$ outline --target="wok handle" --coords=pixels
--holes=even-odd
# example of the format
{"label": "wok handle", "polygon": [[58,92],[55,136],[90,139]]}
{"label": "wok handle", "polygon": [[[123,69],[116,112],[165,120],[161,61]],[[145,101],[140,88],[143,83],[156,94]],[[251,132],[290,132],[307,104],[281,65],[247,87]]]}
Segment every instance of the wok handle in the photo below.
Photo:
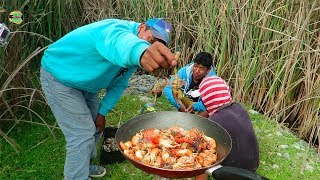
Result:
{"label": "wok handle", "polygon": [[266,178],[248,170],[234,167],[222,166],[221,167],[213,171],[212,172],[212,178],[213,176],[215,180],[266,180],[269,178]]}

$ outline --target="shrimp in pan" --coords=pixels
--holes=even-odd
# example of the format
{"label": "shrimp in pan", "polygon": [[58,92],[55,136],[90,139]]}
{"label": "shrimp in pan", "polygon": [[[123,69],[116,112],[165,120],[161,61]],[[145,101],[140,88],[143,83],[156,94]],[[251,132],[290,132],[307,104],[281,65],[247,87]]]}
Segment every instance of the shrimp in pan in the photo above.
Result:
{"label": "shrimp in pan", "polygon": [[212,165],[217,161],[216,144],[214,139],[205,135],[204,133],[195,128],[188,130],[186,130],[178,126],[172,126],[167,129],[163,130],[152,128],[141,131],[132,137],[130,141],[124,142],[120,141],[120,147],[124,152],[125,156],[138,162],[147,165],[161,168],[185,170],[201,168]]}

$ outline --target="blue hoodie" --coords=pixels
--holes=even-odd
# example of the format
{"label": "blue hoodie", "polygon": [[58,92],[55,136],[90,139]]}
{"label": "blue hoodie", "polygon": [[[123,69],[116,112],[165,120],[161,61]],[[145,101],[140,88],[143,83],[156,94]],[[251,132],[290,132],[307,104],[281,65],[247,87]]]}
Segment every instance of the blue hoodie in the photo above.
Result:
{"label": "blue hoodie", "polygon": [[140,23],[129,21],[114,19],[108,19],[106,20],[98,21],[76,29],[66,35],[48,47],[45,51],[41,63],[42,67],[53,75],[57,80],[66,85],[77,89],[95,93],[103,89],[107,90],[106,94],[102,100],[99,113],[105,115],[117,102],[128,85],[128,80],[140,65],[140,58],[142,54],[151,44],[146,41],[137,37]]}
{"label": "blue hoodie", "polygon": [[[194,63],[191,63],[186,66],[182,67],[177,73],[180,79],[184,81],[187,84],[183,87],[188,87],[191,85],[192,79],[193,71],[192,71]],[[173,95],[172,91],[172,87],[171,85],[167,85],[164,89],[164,94],[165,94],[167,99],[177,108],[180,109],[180,106],[176,101]],[[201,112],[206,110],[206,109],[201,100],[200,98],[199,101],[193,104],[194,111],[196,111]],[[206,76],[215,76],[214,68],[212,67],[209,72]],[[185,93],[186,93],[187,88],[181,90]],[[171,78],[171,83],[173,80],[173,78]]]}

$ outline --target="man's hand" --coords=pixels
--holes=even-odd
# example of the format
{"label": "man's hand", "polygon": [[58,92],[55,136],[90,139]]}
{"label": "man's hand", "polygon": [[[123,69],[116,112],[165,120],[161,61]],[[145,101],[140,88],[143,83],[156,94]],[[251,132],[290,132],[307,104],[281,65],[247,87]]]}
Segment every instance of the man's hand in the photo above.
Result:
{"label": "man's hand", "polygon": [[202,111],[204,112],[201,112],[197,115],[207,118],[209,118],[209,115],[207,111]]}
{"label": "man's hand", "polygon": [[177,59],[176,61],[175,56],[166,46],[159,42],[154,42],[143,54],[140,60],[140,63],[144,70],[151,72],[161,67],[163,68],[167,68],[178,65],[177,64]]}
{"label": "man's hand", "polygon": [[180,108],[179,111],[182,112],[186,112],[186,107],[182,104],[181,106],[180,104]]}
{"label": "man's hand", "polygon": [[193,105],[190,105],[186,110],[186,112],[191,113],[193,113],[194,109]]}
{"label": "man's hand", "polygon": [[182,103],[180,99],[178,100],[177,101],[177,102],[180,106],[179,111],[182,112],[186,112],[186,108],[184,104]]}
{"label": "man's hand", "polygon": [[96,123],[95,121],[96,128],[100,131],[98,133],[104,132],[105,128],[106,122],[105,116],[104,116],[100,114],[99,113],[96,119]]}

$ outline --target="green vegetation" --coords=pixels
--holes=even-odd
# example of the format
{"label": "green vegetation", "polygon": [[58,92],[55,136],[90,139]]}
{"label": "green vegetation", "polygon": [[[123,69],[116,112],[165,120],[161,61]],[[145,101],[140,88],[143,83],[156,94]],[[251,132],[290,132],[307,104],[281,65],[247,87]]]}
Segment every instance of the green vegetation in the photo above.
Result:
{"label": "green vegetation", "polygon": [[[63,167],[65,155],[65,140],[60,130],[55,128],[53,132],[55,135],[56,139],[51,135],[48,129],[44,126],[20,122],[16,126],[9,134],[14,138],[21,147],[22,151],[18,155],[11,146],[2,139],[0,139],[1,144],[0,159],[0,179],[63,179]],[[316,153],[314,148],[308,148],[307,144],[292,134],[288,129],[280,127],[275,121],[266,118],[259,114],[250,113],[257,134],[260,147],[260,156],[261,161],[258,173],[271,179],[317,179],[320,172],[320,157]],[[144,102],[141,101],[139,96],[125,95],[113,110],[107,117],[110,126],[119,126],[129,119],[139,114]],[[122,163],[109,165],[104,165],[108,170],[107,175],[103,179],[157,179],[154,175],[146,174],[135,167],[127,161]],[[157,102],[156,110],[170,110],[172,105],[162,96]],[[52,116],[48,117],[49,124],[53,125],[54,123]],[[6,123],[6,129],[11,127],[12,123]],[[97,158],[96,163],[100,162]]]}
{"label": "green vegetation", "polygon": [[[79,0],[29,0],[25,1],[0,1],[0,22],[7,24],[12,33],[8,45],[0,49],[0,179],[54,179],[62,177],[64,154],[64,140],[61,133],[57,128],[49,110],[41,108],[47,106],[38,81],[41,55],[47,46],[75,28],[91,22],[107,18],[118,18],[138,21],[142,22],[151,17],[164,17],[174,26],[172,42],[169,46],[173,52],[180,47],[182,56],[179,66],[185,65],[200,51],[207,51],[215,57],[215,66],[217,74],[227,80],[230,86],[234,99],[250,106],[269,118],[279,122],[278,124],[259,115],[253,115],[253,119],[261,147],[261,166],[258,172],[273,179],[319,179],[315,176],[319,174],[319,159],[312,149],[298,139],[308,139],[310,143],[315,143],[316,138],[320,139],[319,130],[320,125],[319,110],[320,97],[319,60],[319,21],[320,1],[316,0],[299,1],[295,0],[276,1],[272,0],[213,0],[197,1],[185,0],[151,1],[133,0],[95,0],[91,1]],[[123,97],[116,108],[107,117],[111,125],[117,125],[139,113],[139,97]],[[128,179],[147,176],[129,164],[107,166],[114,176],[108,178],[117,179],[121,177]],[[9,23],[8,19],[9,13],[14,10],[20,10],[23,14],[23,23],[19,25]],[[168,109],[164,100],[163,105],[159,103],[160,109]],[[290,128],[299,138],[293,135],[284,126]],[[162,76],[171,74],[170,70],[165,70]],[[130,105],[133,100],[131,98],[135,99],[136,104]]]}
{"label": "green vegetation", "polygon": [[260,166],[258,170],[258,173],[262,174],[271,179],[306,179],[317,179],[320,172],[320,157],[317,153],[315,148],[310,147],[306,142],[301,140],[297,137],[288,129],[280,125],[273,120],[264,117],[259,114],[254,114],[250,113],[250,114],[255,130],[258,139],[260,151]]}
{"label": "green vegetation", "polygon": [[[0,120],[5,119],[14,120],[24,118],[24,114],[31,116],[37,116],[34,107],[34,103],[44,103],[37,78],[41,55],[46,46],[72,30],[87,23],[107,18],[116,18],[133,20],[142,22],[151,17],[164,17],[174,26],[172,42],[169,46],[172,50],[181,49],[181,58],[179,66],[187,64],[198,51],[207,51],[215,57],[215,67],[218,75],[227,80],[231,87],[234,98],[240,102],[252,105],[256,109],[263,114],[291,128],[302,138],[314,140],[319,136],[319,92],[320,82],[318,77],[319,69],[319,42],[318,38],[320,2],[315,0],[301,1],[279,1],[270,0],[244,1],[238,0],[192,1],[188,0],[150,1],[131,0],[129,4],[126,0],[107,1],[103,0],[85,1],[65,0],[47,1],[30,0],[28,1],[2,1],[0,5],[6,12],[0,13],[0,20],[7,24],[12,32],[9,44],[5,47],[0,49],[0,107]],[[19,25],[9,23],[8,18],[9,13],[14,10],[20,10],[23,14],[23,23]],[[14,145],[14,140],[5,136],[5,132],[0,132],[0,134]],[[170,70],[161,74],[166,75],[171,74]]]}

